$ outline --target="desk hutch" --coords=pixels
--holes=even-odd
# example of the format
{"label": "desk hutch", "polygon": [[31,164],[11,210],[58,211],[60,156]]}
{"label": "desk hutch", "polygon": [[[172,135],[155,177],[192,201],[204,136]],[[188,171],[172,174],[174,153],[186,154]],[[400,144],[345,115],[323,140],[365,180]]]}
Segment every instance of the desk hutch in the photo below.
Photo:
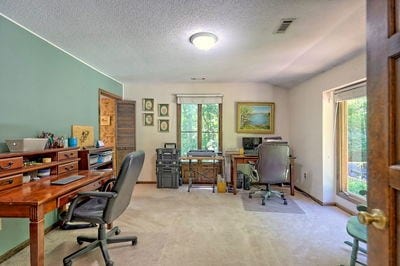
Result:
{"label": "desk hutch", "polygon": [[[56,209],[61,208],[75,197],[78,192],[95,190],[102,186],[112,175],[112,170],[92,171],[83,170],[78,172],[78,148],[66,148],[64,149],[51,149],[33,152],[9,153],[0,153],[0,217],[19,218],[28,218],[30,221],[29,225],[30,247],[30,264],[34,266],[39,265],[44,265],[44,218],[45,214]],[[61,186],[51,185],[50,182],[74,174],[84,175],[83,179]],[[22,183],[23,175],[32,174],[42,169],[49,169],[49,176],[39,178],[39,180]],[[44,163],[40,163],[43,158],[51,158],[51,162]],[[28,163],[35,161],[39,163]]]}

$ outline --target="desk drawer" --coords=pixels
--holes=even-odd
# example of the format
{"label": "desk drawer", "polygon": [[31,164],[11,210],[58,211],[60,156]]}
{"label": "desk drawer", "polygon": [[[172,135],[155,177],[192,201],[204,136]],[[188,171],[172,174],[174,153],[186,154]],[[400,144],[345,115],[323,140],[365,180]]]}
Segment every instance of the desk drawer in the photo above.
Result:
{"label": "desk drawer", "polygon": [[0,172],[3,171],[5,171],[13,169],[22,168],[23,164],[23,158],[21,157],[11,157],[13,158],[0,159]]}
{"label": "desk drawer", "polygon": [[66,160],[69,159],[73,159],[78,158],[78,151],[76,150],[72,150],[74,151],[64,151],[58,152],[58,161]]}
{"label": "desk drawer", "polygon": [[22,174],[19,174],[15,175],[9,176],[1,178],[0,179],[0,190],[4,190],[7,189],[20,185],[22,185],[22,179],[23,175]]}
{"label": "desk drawer", "polygon": [[70,162],[72,163],[63,164],[58,166],[58,175],[74,171],[77,171],[78,169],[78,162]]}
{"label": "desk drawer", "polygon": [[72,201],[76,196],[79,192],[93,191],[99,189],[105,181],[103,180],[98,180],[79,189],[80,190],[73,191],[67,194],[60,196],[62,197],[57,198],[57,206],[58,208],[63,206],[68,203]]}

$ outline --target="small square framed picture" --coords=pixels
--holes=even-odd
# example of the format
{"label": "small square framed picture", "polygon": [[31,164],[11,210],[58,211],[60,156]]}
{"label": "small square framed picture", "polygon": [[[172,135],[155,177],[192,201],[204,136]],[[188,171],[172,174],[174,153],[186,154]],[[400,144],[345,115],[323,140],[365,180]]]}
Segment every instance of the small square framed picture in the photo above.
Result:
{"label": "small square framed picture", "polygon": [[101,116],[100,117],[100,125],[102,126],[106,126],[110,125],[110,116],[103,115]]}
{"label": "small square framed picture", "polygon": [[144,98],[142,102],[142,105],[143,111],[154,111],[154,99],[152,98]]}
{"label": "small square framed picture", "polygon": [[169,132],[169,120],[159,119],[159,132]]}
{"label": "small square framed picture", "polygon": [[144,113],[143,116],[144,125],[147,126],[154,126],[154,114],[150,113]]}
{"label": "small square framed picture", "polygon": [[169,115],[169,104],[158,104],[158,113],[160,117],[168,117]]}

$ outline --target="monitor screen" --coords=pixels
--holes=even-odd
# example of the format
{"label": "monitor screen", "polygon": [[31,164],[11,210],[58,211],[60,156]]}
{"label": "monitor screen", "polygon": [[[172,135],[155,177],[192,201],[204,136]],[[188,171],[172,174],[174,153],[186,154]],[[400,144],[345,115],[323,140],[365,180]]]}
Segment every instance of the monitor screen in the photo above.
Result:
{"label": "monitor screen", "polygon": [[242,145],[244,150],[252,150],[258,147],[258,145],[262,143],[262,138],[260,137],[243,137],[242,140]]}

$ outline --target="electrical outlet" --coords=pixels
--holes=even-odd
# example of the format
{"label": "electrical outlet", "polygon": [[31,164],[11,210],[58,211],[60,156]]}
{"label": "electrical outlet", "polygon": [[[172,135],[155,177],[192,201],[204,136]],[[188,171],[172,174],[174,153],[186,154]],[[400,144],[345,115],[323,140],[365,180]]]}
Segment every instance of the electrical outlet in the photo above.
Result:
{"label": "electrical outlet", "polygon": [[304,172],[303,175],[304,179],[307,179],[307,172]]}

